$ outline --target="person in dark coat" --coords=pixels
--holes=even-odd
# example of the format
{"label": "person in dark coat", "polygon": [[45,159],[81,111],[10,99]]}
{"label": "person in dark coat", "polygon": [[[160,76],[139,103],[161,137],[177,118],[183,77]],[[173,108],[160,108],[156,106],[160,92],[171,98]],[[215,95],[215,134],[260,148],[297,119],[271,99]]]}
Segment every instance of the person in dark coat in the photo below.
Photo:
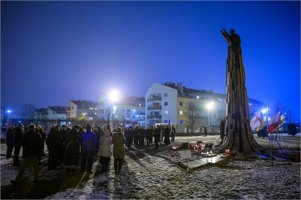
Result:
{"label": "person in dark coat", "polygon": [[67,127],[64,125],[62,125],[62,127],[60,131],[61,136],[62,140],[62,148],[60,150],[59,159],[60,163],[59,161],[60,165],[62,163],[64,163],[64,154],[65,150],[64,149],[64,145],[66,138],[67,131],[66,130]]}
{"label": "person in dark coat", "polygon": [[134,130],[134,145],[137,147],[139,144],[139,133],[140,131],[139,126],[136,126]]}
{"label": "person in dark coat", "polygon": [[122,160],[124,159],[125,155],[125,150],[124,146],[125,142],[125,139],[120,127],[118,127],[116,132],[113,133],[112,141],[113,147],[113,152],[114,162],[115,174],[120,173],[122,164]]}
{"label": "person in dark coat", "polygon": [[42,139],[39,134],[34,131],[35,130],[35,126],[31,124],[30,126],[29,124],[29,132],[24,134],[20,142],[20,145],[24,147],[23,148],[22,162],[15,180],[13,180],[9,181],[13,184],[20,184],[22,177],[26,167],[30,164],[32,165],[34,174],[33,182],[37,182],[38,180],[38,172],[37,157],[41,149],[40,150]]}
{"label": "person in dark coat", "polygon": [[126,141],[127,143],[127,147],[130,148],[133,142],[134,131],[132,127],[130,125],[127,131],[127,137]]}
{"label": "person in dark coat", "polygon": [[38,132],[40,135],[42,139],[41,148],[40,154],[39,154],[38,159],[38,163],[40,166],[41,162],[41,158],[46,155],[44,153],[44,148],[46,137],[46,135],[42,127],[40,125],[38,128]]}
{"label": "person in dark coat", "polygon": [[139,144],[140,146],[144,146],[144,142],[145,134],[146,131],[145,131],[144,127],[140,126],[139,132],[140,130],[139,134],[140,132],[139,137]]}
{"label": "person in dark coat", "polygon": [[171,142],[175,142],[175,138],[176,130],[174,126],[172,126],[171,133]]}
{"label": "person in dark coat", "polygon": [[167,125],[166,128],[164,130],[164,143],[167,145],[171,144],[170,143],[170,129]]}
{"label": "person in dark coat", "polygon": [[13,143],[13,139],[14,131],[13,133],[14,127],[15,126],[10,126],[10,127],[6,133],[6,145],[7,147],[6,158],[11,158],[12,152],[14,147]]}
{"label": "person in dark coat", "polygon": [[148,146],[152,144],[152,139],[153,129],[151,127],[147,127],[146,131],[146,135],[147,143]]}
{"label": "person in dark coat", "polygon": [[54,130],[55,131],[50,132],[47,137],[46,142],[48,149],[49,153],[48,164],[48,169],[51,170],[55,169],[58,165],[59,154],[62,147],[62,140],[61,135],[59,131],[59,127],[57,125]]}
{"label": "person in dark coat", "polygon": [[51,129],[50,129],[49,133],[55,130],[56,124],[53,124]]}
{"label": "person in dark coat", "polygon": [[[94,132],[97,138],[97,140],[98,142],[102,134],[101,131],[101,127],[99,127],[96,125],[95,124]],[[99,148],[97,145],[96,151],[100,150],[99,149]]]}
{"label": "person in dark coat", "polygon": [[161,129],[159,125],[157,125],[157,127],[154,131],[155,133],[154,138],[155,136],[155,143],[156,147],[154,148],[158,149],[158,144],[160,140],[160,137]]}
{"label": "person in dark coat", "polygon": [[66,175],[70,175],[72,176],[76,171],[76,170],[78,163],[79,149],[79,145],[80,139],[78,134],[79,128],[77,125],[75,125],[72,130],[69,131],[66,135],[66,139],[64,143],[64,148],[65,152],[64,154],[65,158],[64,159],[64,163],[65,167]]}
{"label": "person in dark coat", "polygon": [[[82,154],[81,171],[84,172],[87,164],[87,171],[88,173],[92,173],[92,167],[95,150],[98,145],[97,137],[96,136],[91,130],[91,127],[88,123],[86,129],[87,131],[82,134]],[[88,163],[85,162],[89,161],[88,162]]]}
{"label": "person in dark coat", "polygon": [[22,124],[18,124],[18,128],[15,130],[13,140],[13,144],[15,149],[14,152],[13,162],[13,166],[17,166],[21,165],[19,163],[19,155],[21,147],[20,142],[22,138],[23,134],[22,133],[23,126]]}

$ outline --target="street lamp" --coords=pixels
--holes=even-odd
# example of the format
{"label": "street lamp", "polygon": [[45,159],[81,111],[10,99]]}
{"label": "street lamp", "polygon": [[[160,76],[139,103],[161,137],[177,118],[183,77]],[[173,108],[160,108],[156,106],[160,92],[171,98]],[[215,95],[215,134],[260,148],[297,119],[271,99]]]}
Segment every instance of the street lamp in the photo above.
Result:
{"label": "street lamp", "polygon": [[[118,100],[119,96],[118,92],[115,90],[113,91],[111,91],[113,92],[109,94],[109,97],[110,99],[113,103],[113,110],[116,110],[118,108],[114,106],[114,102]],[[115,113],[115,111],[112,112]]]}
{"label": "street lamp", "polygon": [[209,129],[208,132],[210,129],[210,121],[209,114],[209,110],[213,108],[214,103],[212,102],[208,104],[207,103],[206,107],[208,110],[208,121]]}

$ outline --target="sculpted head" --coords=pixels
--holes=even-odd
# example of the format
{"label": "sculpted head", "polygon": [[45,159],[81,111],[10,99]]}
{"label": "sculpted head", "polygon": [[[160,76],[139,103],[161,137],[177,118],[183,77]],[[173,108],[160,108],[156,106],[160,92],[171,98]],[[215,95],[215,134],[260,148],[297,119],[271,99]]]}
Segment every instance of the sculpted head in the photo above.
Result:
{"label": "sculpted head", "polygon": [[233,30],[235,29],[231,29],[230,32],[231,35],[233,35],[235,31]]}

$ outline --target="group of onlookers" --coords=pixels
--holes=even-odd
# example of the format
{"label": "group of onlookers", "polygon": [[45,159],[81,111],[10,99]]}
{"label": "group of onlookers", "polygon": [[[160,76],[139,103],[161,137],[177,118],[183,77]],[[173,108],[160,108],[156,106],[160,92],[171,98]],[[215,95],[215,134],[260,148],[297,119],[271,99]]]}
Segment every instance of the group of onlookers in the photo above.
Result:
{"label": "group of onlookers", "polygon": [[[157,149],[159,142],[163,143],[163,135],[165,145],[170,144],[170,132],[172,140],[174,142],[175,128],[163,127],[159,126],[155,127],[149,127],[146,129],[140,126],[126,128],[116,127],[112,134],[109,126],[101,128],[96,125],[93,129],[88,123],[87,126],[74,125],[71,129],[64,125],[61,127],[54,124],[46,138],[43,128],[39,125],[36,129],[35,125],[31,124],[23,129],[23,125],[19,124],[16,128],[12,126],[7,130],[6,137],[7,152],[6,157],[10,158],[14,147],[15,149],[13,163],[15,167],[20,166],[16,179],[10,182],[14,184],[19,184],[22,178],[25,169],[28,165],[32,165],[34,174],[33,182],[38,181],[38,164],[41,164],[41,158],[45,155],[44,150],[45,141],[48,149],[48,169],[53,170],[59,168],[63,163],[67,175],[73,175],[76,171],[78,164],[79,155],[81,154],[81,171],[91,173],[94,159],[95,152],[98,152],[99,162],[102,167],[102,172],[106,172],[109,168],[109,164],[113,145],[113,152],[115,173],[120,173],[123,159],[125,155],[124,143],[129,149],[134,142],[134,146],[143,146],[146,139],[147,145],[152,145],[154,138]],[[19,163],[19,153],[22,146],[23,147],[22,164]]]}

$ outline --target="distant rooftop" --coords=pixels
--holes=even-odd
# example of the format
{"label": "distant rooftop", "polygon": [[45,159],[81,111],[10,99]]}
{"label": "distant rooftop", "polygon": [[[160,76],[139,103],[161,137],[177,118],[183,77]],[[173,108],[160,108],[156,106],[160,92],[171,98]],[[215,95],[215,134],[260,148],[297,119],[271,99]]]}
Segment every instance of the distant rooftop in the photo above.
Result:
{"label": "distant rooftop", "polygon": [[96,107],[97,103],[98,102],[93,102],[89,100],[90,101],[82,100],[69,100],[71,101],[77,105],[78,107],[78,109],[89,109],[90,107],[94,107],[92,108]]}
{"label": "distant rooftop", "polygon": [[56,112],[58,114],[67,114],[67,111],[65,111],[69,108],[66,106],[48,106],[51,110]]}
{"label": "distant rooftop", "polygon": [[49,109],[45,108],[40,108],[42,109],[35,109],[35,111],[36,111],[38,115],[48,115],[48,111],[47,110]]}

